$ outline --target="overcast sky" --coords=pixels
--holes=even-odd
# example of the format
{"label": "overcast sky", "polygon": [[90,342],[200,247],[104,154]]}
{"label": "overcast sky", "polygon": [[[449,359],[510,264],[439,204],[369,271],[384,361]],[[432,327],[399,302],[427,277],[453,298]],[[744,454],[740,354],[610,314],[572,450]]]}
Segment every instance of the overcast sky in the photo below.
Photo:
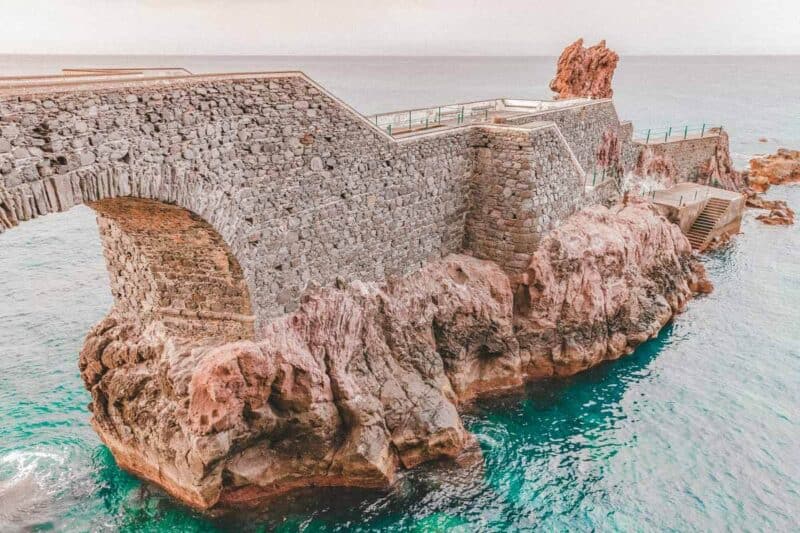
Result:
{"label": "overcast sky", "polygon": [[611,47],[624,54],[800,54],[800,0],[412,0],[0,0],[4,17],[0,36],[0,53],[165,54],[374,55],[553,55],[580,35],[592,43],[605,37]]}

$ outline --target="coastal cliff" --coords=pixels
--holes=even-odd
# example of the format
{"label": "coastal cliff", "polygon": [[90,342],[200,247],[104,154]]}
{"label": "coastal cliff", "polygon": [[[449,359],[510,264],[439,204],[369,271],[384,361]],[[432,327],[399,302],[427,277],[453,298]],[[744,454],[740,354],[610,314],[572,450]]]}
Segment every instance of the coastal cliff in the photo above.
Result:
{"label": "coastal cliff", "polygon": [[532,379],[567,376],[632,352],[635,347],[653,336],[698,293],[712,288],[681,230],[642,202],[608,209],[597,205],[575,214],[543,239],[517,285],[497,264],[454,253],[405,277],[388,279],[384,284],[356,282],[306,290],[297,310],[264,326],[254,341],[225,342],[220,340],[177,337],[160,323],[138,324],[113,313],[91,330],[81,354],[80,370],[92,397],[93,425],[122,467],[157,484],[188,505],[205,510],[258,505],[267,498],[298,487],[325,486],[390,487],[399,470],[437,459],[455,459],[475,445],[463,424],[458,409],[477,396],[517,387]]}

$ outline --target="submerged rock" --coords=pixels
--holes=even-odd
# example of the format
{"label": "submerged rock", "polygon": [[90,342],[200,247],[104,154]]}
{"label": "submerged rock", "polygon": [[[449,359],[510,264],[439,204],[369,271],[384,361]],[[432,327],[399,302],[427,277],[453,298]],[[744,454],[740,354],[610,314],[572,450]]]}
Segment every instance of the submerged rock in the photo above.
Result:
{"label": "submerged rock", "polygon": [[557,93],[556,99],[564,99],[581,97],[594,98],[609,98],[613,97],[612,80],[619,58],[618,54],[606,47],[605,39],[593,47],[585,48],[582,37],[564,49],[558,61],[556,77],[550,83],[551,90]]}
{"label": "submerged rock", "polygon": [[178,338],[157,321],[145,326],[128,322],[113,314],[91,330],[81,354],[80,371],[92,397],[93,425],[122,467],[157,484],[188,505],[205,510],[258,505],[271,496],[304,486],[350,486],[384,488],[392,484],[399,470],[432,460],[456,458],[476,445],[459,416],[459,407],[477,396],[519,386],[531,379],[569,375],[629,353],[660,330],[697,293],[712,289],[684,234],[643,202],[621,207],[591,207],[575,215],[543,239],[517,286],[497,264],[463,255],[451,255],[403,278],[391,278],[384,285],[358,282],[308,290],[296,311],[267,325],[254,341],[227,342],[217,339]]}

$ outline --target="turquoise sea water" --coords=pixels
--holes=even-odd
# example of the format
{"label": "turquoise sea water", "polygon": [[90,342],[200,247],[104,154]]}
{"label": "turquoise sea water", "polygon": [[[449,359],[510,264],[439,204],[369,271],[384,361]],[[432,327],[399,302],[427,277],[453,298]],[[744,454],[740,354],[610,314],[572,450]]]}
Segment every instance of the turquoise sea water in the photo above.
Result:
{"label": "turquoise sea water", "polygon": [[[762,226],[748,213],[741,234],[727,247],[703,258],[717,290],[697,300],[655,339],[630,356],[566,380],[533,384],[516,395],[479,403],[466,416],[469,427],[478,437],[484,457],[482,466],[431,465],[408,473],[390,494],[333,490],[291,495],[263,514],[209,520],[181,507],[157,490],[120,471],[89,425],[88,398],[77,371],[77,355],[88,328],[109,310],[111,299],[93,213],[81,206],[67,213],[41,218],[0,236],[0,530],[117,531],[240,531],[278,529],[282,531],[519,531],[663,531],[711,530],[798,531],[800,519],[800,226],[787,228]],[[757,136],[770,136],[771,143],[800,146],[800,106],[796,93],[800,60],[784,58],[774,64],[749,58],[727,58],[717,72],[748,72],[717,99],[712,98],[713,61],[650,58],[620,71],[617,87],[621,115],[652,126],[662,104],[690,122],[739,110],[738,127],[729,129],[742,155],[762,150]],[[366,106],[372,82],[379,101],[399,101],[397,108],[416,104],[420,94],[394,82],[408,70],[427,72],[425,65],[411,60],[377,68],[363,58],[310,64],[327,85],[365,111],[382,110]],[[437,97],[453,100],[487,96],[474,83],[432,81]],[[679,90],[647,83],[646,72],[669,79],[666,71],[697,82]],[[481,68],[496,78],[504,73],[494,62],[476,66],[471,58],[456,69],[472,81]],[[770,194],[800,208],[800,186],[774,187]],[[518,85],[525,58],[508,67],[508,78]],[[752,71],[771,80],[766,86]]]}

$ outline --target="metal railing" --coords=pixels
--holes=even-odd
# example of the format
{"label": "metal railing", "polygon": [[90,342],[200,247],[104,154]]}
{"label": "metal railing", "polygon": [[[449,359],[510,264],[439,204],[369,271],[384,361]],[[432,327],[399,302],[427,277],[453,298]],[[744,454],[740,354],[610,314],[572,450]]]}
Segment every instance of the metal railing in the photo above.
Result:
{"label": "metal railing", "polygon": [[619,180],[622,174],[619,169],[611,167],[606,167],[594,165],[591,173],[586,172],[586,186],[588,186],[589,178],[591,174],[591,186],[593,187],[601,185],[610,179]]}
{"label": "metal railing", "polygon": [[416,109],[373,115],[366,118],[378,127],[385,130],[389,135],[393,135],[449,125],[459,125],[479,121],[488,121],[490,113],[498,109],[498,100],[491,100]]}
{"label": "metal railing", "polygon": [[[702,193],[697,188],[692,192],[688,192],[685,194],[680,194],[677,202],[678,207],[707,199],[709,195],[709,188],[704,186]],[[655,202],[659,193],[666,193],[667,189],[652,189],[648,191],[641,190],[633,193],[634,195]]]}
{"label": "metal railing", "polygon": [[645,145],[651,142],[668,142],[671,140],[685,140],[691,137],[703,138],[710,134],[720,134],[723,130],[723,125],[712,125],[705,123],[701,125],[686,125],[678,127],[669,126],[665,128],[640,130],[636,131],[634,136],[636,140],[644,141]]}

